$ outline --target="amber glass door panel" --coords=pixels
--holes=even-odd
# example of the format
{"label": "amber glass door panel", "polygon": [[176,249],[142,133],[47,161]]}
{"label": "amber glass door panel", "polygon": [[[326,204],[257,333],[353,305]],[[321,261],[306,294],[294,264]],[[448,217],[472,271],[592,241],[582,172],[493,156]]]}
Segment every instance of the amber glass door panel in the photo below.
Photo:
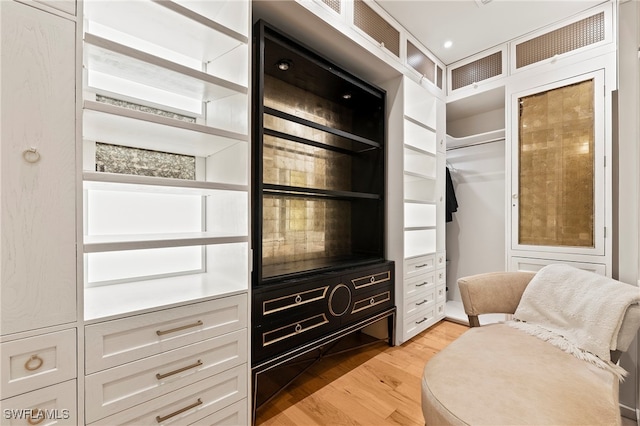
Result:
{"label": "amber glass door panel", "polygon": [[517,139],[513,143],[515,161],[512,199],[513,213],[513,236],[514,248],[546,251],[596,252],[602,250],[604,204],[603,187],[603,148],[602,103],[595,94],[603,93],[602,80],[597,73],[592,76],[565,82],[537,91],[514,96],[514,112],[517,122],[515,135]]}

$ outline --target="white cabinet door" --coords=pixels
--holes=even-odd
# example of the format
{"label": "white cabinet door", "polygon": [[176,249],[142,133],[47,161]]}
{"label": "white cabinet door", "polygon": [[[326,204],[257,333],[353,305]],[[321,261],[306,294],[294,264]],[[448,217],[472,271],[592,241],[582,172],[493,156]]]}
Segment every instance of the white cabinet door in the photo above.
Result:
{"label": "white cabinet door", "polygon": [[76,321],[75,201],[76,169],[75,134],[76,130],[75,79],[75,23],[23,4],[4,0],[0,4],[1,33],[0,52],[2,58],[0,103],[1,173],[0,183],[1,199],[0,221],[1,243],[1,299],[0,333],[5,334]]}

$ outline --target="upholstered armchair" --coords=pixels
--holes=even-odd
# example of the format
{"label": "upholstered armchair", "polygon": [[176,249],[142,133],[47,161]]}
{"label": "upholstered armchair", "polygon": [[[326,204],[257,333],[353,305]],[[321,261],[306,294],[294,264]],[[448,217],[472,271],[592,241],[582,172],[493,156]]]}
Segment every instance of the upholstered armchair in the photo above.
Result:
{"label": "upholstered armchair", "polygon": [[[624,372],[616,363],[621,353],[629,347],[640,326],[640,288],[564,265],[550,265],[537,273],[519,272],[490,273],[461,278],[458,282],[463,303],[471,328],[430,360],[425,366],[422,383],[422,407],[427,426],[444,424],[451,425],[603,425],[620,423],[618,391]],[[490,313],[512,314],[515,319],[499,323],[480,326],[479,316]]]}

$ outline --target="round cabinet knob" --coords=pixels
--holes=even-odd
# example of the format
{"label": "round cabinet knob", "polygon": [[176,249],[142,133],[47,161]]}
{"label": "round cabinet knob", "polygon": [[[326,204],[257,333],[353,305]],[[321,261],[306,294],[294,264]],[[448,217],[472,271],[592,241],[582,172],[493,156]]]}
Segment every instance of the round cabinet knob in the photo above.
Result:
{"label": "round cabinet knob", "polygon": [[30,371],[34,371],[40,368],[43,364],[43,359],[36,354],[34,354],[25,362],[24,366],[26,370]]}
{"label": "round cabinet knob", "polygon": [[374,305],[375,303],[375,299],[373,298],[371,298],[369,303],[371,304],[369,305]]}
{"label": "round cabinet knob", "polygon": [[518,194],[512,194],[512,198],[515,199],[519,198],[518,197]]}
{"label": "round cabinet knob", "polygon": [[295,298],[295,303],[297,304],[301,303],[302,299],[300,295],[297,295]]}
{"label": "round cabinet knob", "polygon": [[31,148],[25,150],[22,155],[23,155],[24,160],[29,163],[37,163],[40,159],[41,158],[40,154],[36,148],[35,147],[31,147]]}
{"label": "round cabinet knob", "polygon": [[295,328],[295,332],[298,333],[300,333],[302,330],[302,326],[300,324],[296,324]]}

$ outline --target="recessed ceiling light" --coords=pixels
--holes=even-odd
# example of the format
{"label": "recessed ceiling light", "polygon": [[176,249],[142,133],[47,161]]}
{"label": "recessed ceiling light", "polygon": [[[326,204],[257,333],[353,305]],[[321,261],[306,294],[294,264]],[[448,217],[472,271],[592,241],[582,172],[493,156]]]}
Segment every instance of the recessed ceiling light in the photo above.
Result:
{"label": "recessed ceiling light", "polygon": [[292,65],[293,65],[291,60],[285,59],[280,59],[276,64],[277,67],[282,71],[286,71],[290,69]]}
{"label": "recessed ceiling light", "polygon": [[445,41],[443,46],[448,49],[448,48],[452,47],[453,43],[452,41],[448,40],[446,41]]}

